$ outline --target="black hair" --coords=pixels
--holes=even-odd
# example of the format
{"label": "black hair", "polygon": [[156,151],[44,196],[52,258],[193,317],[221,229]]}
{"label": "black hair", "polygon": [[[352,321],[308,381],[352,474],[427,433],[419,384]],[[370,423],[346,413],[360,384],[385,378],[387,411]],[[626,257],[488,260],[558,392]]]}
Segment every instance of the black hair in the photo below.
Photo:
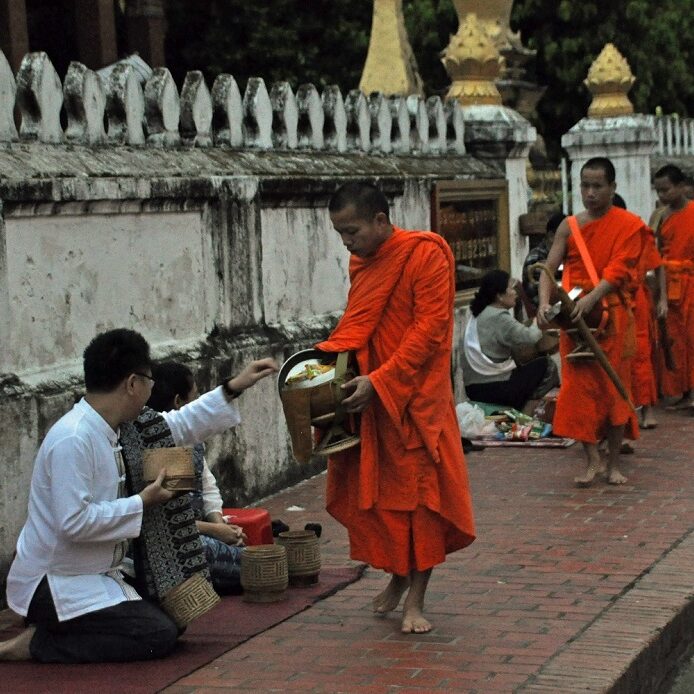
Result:
{"label": "black hair", "polygon": [[622,196],[617,193],[616,192],[613,196],[613,200],[612,201],[613,205],[622,209],[627,209],[627,207],[626,202]]}
{"label": "black hair", "polygon": [[605,157],[595,157],[588,160],[581,168],[581,173],[586,169],[602,169],[604,172],[608,183],[614,183],[616,179],[616,172],[613,164],[611,160]]}
{"label": "black hair", "polygon": [[340,186],[331,197],[328,206],[329,212],[338,212],[350,205],[354,205],[356,211],[360,217],[372,219],[380,212],[384,213],[389,220],[389,205],[385,196],[378,187],[371,183],[365,182],[350,182]]}
{"label": "black hair", "polygon": [[148,343],[142,335],[132,330],[121,328],[108,331],[97,335],[84,350],[83,357],[84,378],[87,391],[104,393],[111,392],[130,374],[151,368],[151,363]]}
{"label": "black hair", "polygon": [[510,278],[509,273],[503,270],[496,269],[488,272],[481,279],[480,285],[471,302],[470,307],[473,316],[477,317],[485,308],[496,300],[498,294],[502,294],[507,291]]}
{"label": "black hair", "polygon": [[653,179],[667,177],[673,185],[678,185],[685,182],[686,178],[682,170],[677,166],[673,164],[667,164],[656,171]]}
{"label": "black hair", "polygon": [[152,368],[152,375],[155,380],[147,405],[157,411],[164,412],[174,409],[176,394],[182,399],[187,398],[195,383],[193,373],[190,368],[181,363],[170,361],[155,364]]}
{"label": "black hair", "polygon": [[562,212],[556,212],[549,217],[546,224],[546,233],[555,233],[561,223],[567,216]]}

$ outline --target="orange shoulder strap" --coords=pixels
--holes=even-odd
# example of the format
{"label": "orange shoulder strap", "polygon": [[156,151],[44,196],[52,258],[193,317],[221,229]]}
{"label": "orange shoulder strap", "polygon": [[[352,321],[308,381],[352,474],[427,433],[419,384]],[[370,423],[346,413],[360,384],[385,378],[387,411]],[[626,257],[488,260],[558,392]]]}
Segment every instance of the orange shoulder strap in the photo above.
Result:
{"label": "orange shoulder strap", "polygon": [[584,265],[594,286],[598,286],[599,279],[592,260],[589,253],[579,226],[576,216],[569,216],[567,220],[570,229],[575,241]]}

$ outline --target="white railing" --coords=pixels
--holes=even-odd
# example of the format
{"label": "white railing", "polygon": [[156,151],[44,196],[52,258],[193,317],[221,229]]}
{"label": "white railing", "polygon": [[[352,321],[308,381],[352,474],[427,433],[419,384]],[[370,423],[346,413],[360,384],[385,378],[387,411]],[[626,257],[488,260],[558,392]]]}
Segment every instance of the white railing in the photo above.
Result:
{"label": "white railing", "polygon": [[694,118],[683,118],[675,115],[657,116],[655,120],[657,137],[656,154],[662,156],[679,156],[694,155]]}
{"label": "white railing", "polygon": [[[386,97],[378,92],[368,96],[354,89],[344,97],[337,86],[327,86],[321,94],[312,84],[300,85],[295,94],[288,82],[275,83],[268,91],[262,78],[249,78],[243,97],[233,76],[221,73],[209,89],[201,71],[188,72],[180,91],[167,67],[155,68],[147,79],[127,59],[100,75],[73,61],[62,83],[46,52],[27,53],[15,77],[5,56],[0,51],[0,142],[31,141],[54,144],[113,145],[171,147],[209,147],[224,146],[238,149],[315,150],[402,155],[465,154],[463,112],[458,102],[433,96]],[[21,116],[18,130],[14,123],[15,106]]]}

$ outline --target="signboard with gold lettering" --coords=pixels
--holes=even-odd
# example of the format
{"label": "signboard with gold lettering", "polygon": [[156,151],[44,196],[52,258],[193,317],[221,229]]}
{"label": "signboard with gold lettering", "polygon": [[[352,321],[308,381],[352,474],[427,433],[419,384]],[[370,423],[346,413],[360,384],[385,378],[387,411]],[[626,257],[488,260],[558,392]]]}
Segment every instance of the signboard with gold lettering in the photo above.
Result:
{"label": "signboard with gold lettering", "polygon": [[468,181],[440,181],[435,184],[432,199],[432,229],[444,237],[448,242],[454,255],[456,267],[456,289],[463,300],[469,298],[479,284],[481,277],[489,270],[497,268],[508,270],[510,265],[509,248],[509,226],[507,182],[502,179]]}

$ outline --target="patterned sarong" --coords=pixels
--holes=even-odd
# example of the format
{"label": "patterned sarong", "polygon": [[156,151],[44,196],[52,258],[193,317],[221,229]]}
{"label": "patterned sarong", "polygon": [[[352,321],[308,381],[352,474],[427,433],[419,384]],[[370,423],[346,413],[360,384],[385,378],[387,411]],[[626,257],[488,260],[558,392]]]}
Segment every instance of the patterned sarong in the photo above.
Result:
{"label": "patterned sarong", "polygon": [[[195,522],[195,513],[191,505],[190,495],[185,494],[167,502],[144,510],[141,534],[134,542],[134,554],[138,588],[142,593],[142,597],[159,602],[166,593],[200,571],[209,581],[210,577],[204,549]],[[120,439],[126,469],[127,485],[130,494],[138,494],[147,484],[143,478],[142,453],[144,449],[170,447],[175,446],[170,429],[162,415],[149,408],[145,408],[136,421],[121,426]]]}

